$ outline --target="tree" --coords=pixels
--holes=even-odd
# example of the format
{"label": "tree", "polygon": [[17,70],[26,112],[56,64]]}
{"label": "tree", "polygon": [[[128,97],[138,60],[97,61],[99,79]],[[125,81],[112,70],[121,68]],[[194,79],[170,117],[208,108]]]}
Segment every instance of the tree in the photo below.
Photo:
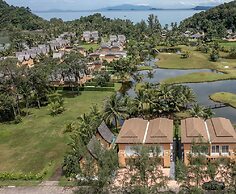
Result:
{"label": "tree", "polygon": [[148,27],[150,28],[151,32],[160,32],[161,28],[161,25],[157,17],[158,16],[156,16],[152,14],[150,14],[148,18]]}
{"label": "tree", "polygon": [[211,118],[214,114],[210,108],[206,108],[203,106],[198,105],[200,104],[194,104],[192,108],[191,107],[190,112],[191,116],[196,117],[200,117],[206,119],[204,120]]}
{"label": "tree", "polygon": [[[132,179],[130,181],[126,187],[130,188],[132,193],[157,193],[161,190],[159,189],[167,188],[167,182],[168,178],[164,175],[161,168],[160,169],[161,163],[161,158],[159,157],[160,151],[160,147],[158,146],[152,146],[148,147],[144,146],[137,146],[133,148],[135,152],[133,161],[132,158],[129,163],[130,169],[129,167],[128,177]],[[150,155],[151,153],[152,157],[150,159]]]}
{"label": "tree", "polygon": [[211,53],[210,56],[210,60],[214,62],[217,62],[219,58],[219,52],[218,51],[214,49]]}
{"label": "tree", "polygon": [[197,143],[193,142],[192,145],[192,149],[190,154],[189,155],[189,165],[184,164],[182,161],[177,160],[176,167],[176,177],[177,181],[181,184],[180,189],[180,193],[186,194],[191,193],[203,194],[203,191],[200,186],[201,181],[206,177],[206,168],[207,162],[205,153],[208,153],[208,147],[209,147],[208,143],[203,142],[201,137]]}
{"label": "tree", "polygon": [[125,106],[126,106],[124,103],[124,98],[123,100],[122,96],[118,96],[115,94],[113,94],[113,95],[105,100],[104,108],[103,113],[103,118],[106,122],[112,124],[114,121],[114,124],[117,131],[119,125],[120,119],[125,119],[127,115],[125,110],[126,110]]}
{"label": "tree", "polygon": [[64,112],[65,110],[64,103],[64,99],[60,96],[56,95],[58,96],[56,96],[50,100],[49,108],[50,112],[51,115],[54,116],[55,116]]}

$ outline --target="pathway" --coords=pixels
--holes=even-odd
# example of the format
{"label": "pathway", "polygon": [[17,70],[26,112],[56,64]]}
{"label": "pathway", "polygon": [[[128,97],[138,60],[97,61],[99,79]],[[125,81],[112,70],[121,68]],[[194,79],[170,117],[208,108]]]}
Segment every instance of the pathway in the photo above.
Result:
{"label": "pathway", "polygon": [[70,188],[62,187],[58,186],[58,181],[45,181],[47,182],[43,182],[39,185],[34,187],[6,187],[0,188],[0,194],[73,194],[76,188]]}

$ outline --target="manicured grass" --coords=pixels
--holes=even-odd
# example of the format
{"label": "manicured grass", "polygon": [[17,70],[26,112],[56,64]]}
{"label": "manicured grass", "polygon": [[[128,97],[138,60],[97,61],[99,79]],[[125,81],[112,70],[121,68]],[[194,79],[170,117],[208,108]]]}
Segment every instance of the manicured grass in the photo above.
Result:
{"label": "manicured grass", "polygon": [[63,133],[66,125],[82,114],[88,112],[91,105],[98,104],[101,108],[104,98],[112,94],[112,92],[91,92],[87,91],[76,97],[64,96],[66,111],[61,115],[53,117],[49,115],[48,107],[44,107],[40,109],[30,109],[31,114],[23,119],[23,122],[17,125],[13,124],[0,124],[0,151],[1,149],[0,158],[0,172],[19,172],[28,173],[30,172],[37,173],[41,171],[50,163],[52,163],[51,170],[52,171],[59,167],[63,161],[63,157],[67,147],[68,137],[69,135]]}
{"label": "manicured grass", "polygon": [[219,92],[221,93],[216,93],[211,95],[210,98],[211,99],[216,102],[223,103],[231,106],[235,108],[236,108],[236,94],[224,92]]}
{"label": "manicured grass", "polygon": [[162,68],[177,69],[215,69],[215,63],[209,61],[208,56],[199,52],[195,51],[190,51],[190,57],[186,59],[181,59],[181,56],[177,54],[171,53],[160,53],[157,57],[161,60],[157,62],[158,67]]}
{"label": "manicured grass", "polygon": [[9,186],[38,186],[36,185],[40,184],[40,181],[0,181],[0,187]]}
{"label": "manicured grass", "polygon": [[99,48],[99,44],[93,43],[86,43],[81,45],[84,49],[89,50],[91,47],[94,51],[97,50]]}
{"label": "manicured grass", "polygon": [[185,83],[194,83],[207,82],[211,82],[223,80],[236,79],[236,70],[232,71],[224,73],[224,74],[215,73],[211,72],[200,72],[192,73],[184,75],[171,78],[169,78],[163,81],[162,83],[170,84]]}
{"label": "manicured grass", "polygon": [[138,71],[149,70],[153,70],[153,67],[149,66],[138,66]]}
{"label": "manicured grass", "polygon": [[222,42],[224,43],[220,43],[220,45],[225,47],[226,48],[230,49],[231,48],[236,48],[236,42]]}

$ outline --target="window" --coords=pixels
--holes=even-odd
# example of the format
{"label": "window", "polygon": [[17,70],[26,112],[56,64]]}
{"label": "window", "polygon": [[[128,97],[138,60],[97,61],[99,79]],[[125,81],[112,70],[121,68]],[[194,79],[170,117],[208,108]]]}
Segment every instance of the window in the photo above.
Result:
{"label": "window", "polygon": [[158,152],[158,156],[162,157],[163,155],[164,157],[164,150],[163,146],[155,146],[157,147],[153,146],[155,147],[150,147],[149,153],[150,157],[157,156],[157,154]]}
{"label": "window", "polygon": [[129,157],[137,154],[137,148],[134,146],[126,146],[125,150],[125,154]]}
{"label": "window", "polygon": [[229,152],[229,146],[225,145],[223,146],[222,147],[222,154],[228,154]]}
{"label": "window", "polygon": [[217,146],[212,146],[212,154],[219,154],[220,152],[220,146],[216,145]]}

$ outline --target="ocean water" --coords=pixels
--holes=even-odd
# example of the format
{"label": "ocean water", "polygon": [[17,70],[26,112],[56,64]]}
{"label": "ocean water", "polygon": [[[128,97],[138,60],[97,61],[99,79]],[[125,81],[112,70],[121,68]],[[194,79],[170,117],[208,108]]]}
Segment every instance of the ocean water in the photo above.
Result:
{"label": "ocean water", "polygon": [[190,17],[196,13],[200,12],[201,11],[189,10],[152,10],[148,11],[110,11],[94,12],[90,11],[72,12],[51,12],[47,13],[39,12],[35,12],[37,15],[45,19],[49,20],[52,18],[60,18],[64,20],[65,21],[69,21],[73,20],[78,19],[82,16],[88,16],[97,13],[101,13],[103,16],[114,19],[114,18],[127,19],[128,19],[135,23],[139,22],[142,20],[147,20],[148,16],[151,14],[157,15],[162,25],[169,24],[172,22],[176,22],[178,23],[186,18]]}

